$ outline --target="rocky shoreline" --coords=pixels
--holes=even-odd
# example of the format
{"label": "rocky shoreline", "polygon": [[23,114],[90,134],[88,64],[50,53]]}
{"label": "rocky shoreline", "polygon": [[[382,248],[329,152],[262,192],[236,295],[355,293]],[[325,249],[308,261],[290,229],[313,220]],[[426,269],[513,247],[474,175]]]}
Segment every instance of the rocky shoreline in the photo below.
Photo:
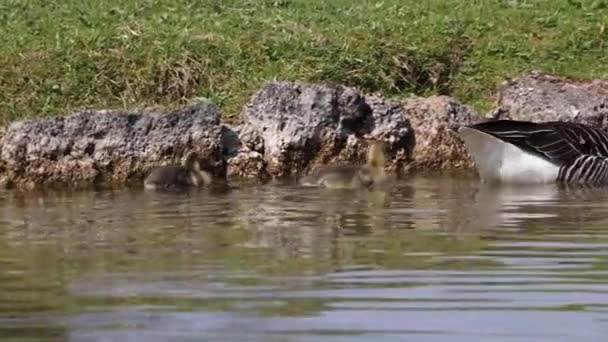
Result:
{"label": "rocky shoreline", "polygon": [[379,139],[385,141],[390,152],[387,170],[399,176],[413,171],[463,169],[472,169],[473,165],[464,147],[452,129],[459,126],[496,118],[542,121],[557,120],[581,122],[606,127],[608,111],[608,80],[570,80],[537,72],[533,72],[504,83],[498,91],[496,109],[485,116],[447,96],[413,97],[399,100],[385,98],[377,94],[364,94],[353,88],[330,84],[309,84],[289,82],[268,82],[254,94],[241,113],[242,124],[233,125],[223,122],[221,110],[211,102],[197,102],[169,112],[149,111],[87,110],[61,117],[17,121],[4,129],[0,128],[0,186],[24,188],[55,186],[82,187],[96,185],[118,185],[141,181],[154,166],[177,162],[192,149],[201,153],[216,177],[224,177],[237,182],[264,182],[271,179],[287,179],[307,174],[324,164],[336,162],[360,163],[365,159],[366,139]]}

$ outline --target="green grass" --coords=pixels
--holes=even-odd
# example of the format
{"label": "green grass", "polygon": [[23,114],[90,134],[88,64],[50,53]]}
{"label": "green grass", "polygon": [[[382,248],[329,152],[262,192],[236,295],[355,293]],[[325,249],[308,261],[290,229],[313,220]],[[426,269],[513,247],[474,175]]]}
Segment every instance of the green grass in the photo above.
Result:
{"label": "green grass", "polygon": [[608,0],[602,0],[306,0],[103,0],[2,0],[0,7],[0,123],[26,117],[59,114],[83,108],[118,107],[126,108],[180,104],[193,97],[208,97],[217,102],[229,118],[235,116],[249,97],[263,82],[271,80],[335,81],[392,96],[447,94],[484,111],[491,106],[492,94],[503,80],[534,68],[571,77],[606,77],[608,73]]}

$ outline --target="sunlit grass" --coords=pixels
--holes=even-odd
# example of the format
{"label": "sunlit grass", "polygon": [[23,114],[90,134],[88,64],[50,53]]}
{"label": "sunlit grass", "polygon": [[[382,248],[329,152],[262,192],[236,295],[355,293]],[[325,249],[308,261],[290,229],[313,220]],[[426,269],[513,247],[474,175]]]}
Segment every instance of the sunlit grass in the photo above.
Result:
{"label": "sunlit grass", "polygon": [[476,0],[385,0],[381,1],[321,0],[136,0],[126,1],[68,0],[55,2],[40,0],[4,0],[0,5],[0,123],[26,117],[63,113],[85,107],[134,107],[179,104],[193,97],[208,97],[220,104],[227,116],[235,116],[247,99],[263,82],[275,79],[307,81],[331,80],[394,96],[441,94],[451,95],[480,109],[488,109],[497,86],[506,78],[534,69],[576,77],[605,77],[608,73],[606,18],[606,0]]}

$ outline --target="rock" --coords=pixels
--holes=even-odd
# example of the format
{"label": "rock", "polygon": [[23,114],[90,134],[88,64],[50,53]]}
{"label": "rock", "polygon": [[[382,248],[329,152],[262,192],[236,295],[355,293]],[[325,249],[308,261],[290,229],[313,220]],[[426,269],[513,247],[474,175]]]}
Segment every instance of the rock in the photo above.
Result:
{"label": "rock", "polygon": [[504,83],[498,93],[498,106],[496,118],[533,121],[537,122],[557,120],[562,121],[573,121],[593,125],[608,126],[608,80],[577,81],[550,75],[535,71]]}
{"label": "rock", "polygon": [[266,171],[266,163],[262,154],[256,151],[241,151],[228,160],[227,171],[227,177],[230,179],[234,179],[247,182],[266,182],[270,177]]}
{"label": "rock", "polygon": [[46,185],[77,186],[119,184],[141,181],[154,166],[180,163],[187,153],[193,150],[201,153],[206,167],[217,177],[248,182],[263,182],[271,178],[287,178],[309,173],[324,165],[343,162],[360,164],[365,162],[368,140],[380,140],[386,143],[388,155],[387,171],[400,175],[413,165],[419,170],[470,166],[471,162],[462,144],[450,129],[460,125],[469,124],[480,118],[472,110],[447,97],[411,98],[399,101],[376,95],[366,95],[352,88],[338,85],[283,82],[269,82],[256,92],[243,110],[241,126],[222,124],[220,111],[209,101],[197,102],[166,113],[161,110],[128,112],[111,110],[85,111],[62,117],[21,121],[11,124],[0,137],[0,184],[30,187]]}
{"label": "rock", "polygon": [[365,159],[366,147],[365,139],[380,139],[386,141],[391,155],[390,168],[398,170],[400,165],[407,161],[414,146],[414,136],[408,118],[400,113],[398,104],[372,97],[368,103],[365,96],[354,89],[338,85],[320,84],[308,84],[288,82],[271,82],[264,85],[262,89],[256,93],[245,107],[242,115],[244,122],[240,132],[241,143],[244,149],[257,152],[263,155],[267,165],[266,170],[271,177],[280,178],[309,172],[324,164],[340,162],[362,163]]}
{"label": "rock", "polygon": [[63,117],[22,121],[11,124],[0,141],[0,167],[5,185],[23,185],[29,187],[50,184],[74,185],[79,186],[97,184],[122,183],[142,179],[152,167],[174,162],[179,164],[183,156],[191,150],[199,151],[207,161],[207,165],[216,176],[224,176],[226,171],[224,153],[236,150],[236,143],[230,139],[230,128],[220,124],[220,111],[211,103],[198,103],[165,114],[158,112],[85,111]]}
{"label": "rock", "polygon": [[372,138],[390,142],[387,147],[392,160],[387,169],[398,174],[403,174],[406,170],[403,168],[409,168],[409,164],[415,158],[413,154],[414,148],[416,144],[416,130],[413,126],[409,117],[405,109],[399,101],[387,99],[377,95],[366,95],[365,99],[371,109],[372,116],[371,125],[371,130],[367,135]]}
{"label": "rock", "polygon": [[415,97],[407,99],[402,102],[403,110],[410,119],[416,133],[416,142],[414,152],[415,168],[419,170],[463,168],[469,169],[473,167],[473,162],[462,142],[453,130],[462,125],[469,125],[481,121],[482,117],[472,109],[457,102],[453,99],[446,96],[433,96],[426,98]]}

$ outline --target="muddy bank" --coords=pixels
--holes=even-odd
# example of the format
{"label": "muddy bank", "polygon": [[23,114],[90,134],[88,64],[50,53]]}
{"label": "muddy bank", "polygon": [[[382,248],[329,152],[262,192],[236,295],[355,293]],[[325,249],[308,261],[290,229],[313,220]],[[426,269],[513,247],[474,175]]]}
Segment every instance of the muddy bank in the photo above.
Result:
{"label": "muddy bank", "polygon": [[[269,82],[253,95],[241,112],[241,124],[235,126],[222,122],[221,110],[211,102],[198,102],[169,112],[119,111],[106,110],[77,112],[63,117],[28,120],[13,123],[0,134],[0,185],[32,188],[48,185],[66,185],[77,186],[137,183],[155,166],[178,162],[191,150],[198,151],[204,158],[206,167],[217,177],[226,177],[235,182],[262,182],[272,179],[292,179],[311,172],[324,164],[342,162],[363,163],[368,139],[385,141],[389,155],[388,171],[400,176],[416,171],[462,168],[471,169],[473,165],[461,142],[451,128],[489,119],[451,98],[443,96],[390,99],[377,94],[365,94],[355,89],[333,84],[310,84],[287,82]],[[605,125],[608,108],[608,81],[573,81],[535,72],[507,82],[499,90],[493,117],[536,121],[569,120]]]}

